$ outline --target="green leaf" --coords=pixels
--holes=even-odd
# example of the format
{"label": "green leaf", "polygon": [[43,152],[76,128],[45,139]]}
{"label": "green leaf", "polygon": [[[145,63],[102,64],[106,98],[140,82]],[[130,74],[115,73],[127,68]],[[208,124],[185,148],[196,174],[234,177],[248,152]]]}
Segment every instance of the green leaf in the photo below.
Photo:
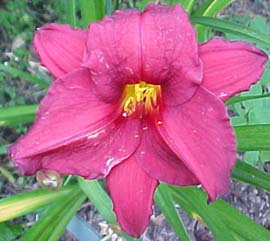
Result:
{"label": "green leaf", "polygon": [[49,85],[49,83],[47,81],[34,76],[33,75],[23,71],[17,69],[8,65],[7,65],[0,63],[0,71],[3,71],[12,75],[15,77],[19,77],[33,84],[37,84],[41,87],[43,88],[47,88]]}
{"label": "green leaf", "polygon": [[15,179],[12,172],[11,172],[7,169],[3,167],[0,166],[0,172],[1,176],[5,177],[8,181],[8,182],[13,183],[15,183]]}
{"label": "green leaf", "polygon": [[101,239],[101,235],[90,225],[89,224],[87,221],[80,217],[80,215],[76,214],[67,225],[67,229],[77,240],[82,241],[90,240],[93,241],[100,241]]}
{"label": "green leaf", "polygon": [[112,0],[106,0],[105,4],[106,14],[107,15],[112,15],[113,11],[113,7]]}
{"label": "green leaf", "polygon": [[[82,178],[79,178],[78,180],[80,188],[82,189],[99,212],[108,223],[114,226],[115,226],[117,230],[119,228],[115,218],[115,216],[113,212],[113,207],[111,199],[97,180],[87,181]],[[121,235],[128,241],[133,241],[138,240],[133,238],[122,232],[121,231]]]}
{"label": "green leaf", "polygon": [[34,117],[35,117],[35,113],[37,109],[37,105],[23,105],[21,106],[16,106],[12,107],[0,108],[0,127],[3,126],[14,126],[14,125],[27,123],[33,121]]}
{"label": "green leaf", "polygon": [[219,215],[215,211],[211,210],[207,204],[207,197],[205,193],[196,187],[189,187],[179,188],[170,186],[171,191],[172,189],[172,194],[175,201],[177,203],[188,213],[195,219],[199,221],[202,221],[207,224],[207,225],[214,235],[217,241],[234,241],[233,236],[226,228],[221,220]]}
{"label": "green leaf", "polygon": [[207,195],[203,191],[196,187],[191,187],[179,188],[170,186],[172,193],[173,197],[178,204],[183,208],[194,218],[201,221],[205,222],[211,230],[217,241],[237,241],[241,240],[250,241],[258,240],[262,241],[266,241],[270,240],[270,232],[250,219],[228,204],[222,200],[218,200],[214,202],[207,206]]}
{"label": "green leaf", "polygon": [[80,0],[80,8],[82,19],[82,27],[85,28],[87,27],[89,23],[99,20],[100,20],[103,18],[105,11],[105,7],[104,0]]}
{"label": "green leaf", "polygon": [[179,215],[177,210],[176,210],[174,201],[171,195],[171,193],[167,185],[160,183],[160,184],[155,194],[155,200],[157,204],[166,218],[168,222],[173,228],[175,232],[182,241],[190,241],[190,240],[187,233],[180,216]]}
{"label": "green leaf", "polygon": [[259,160],[264,163],[264,162],[268,162],[270,159],[270,151],[261,151],[259,156]]}
{"label": "green leaf", "polygon": [[[243,16],[232,16],[230,17],[230,21],[246,26],[247,26],[251,29],[264,34],[270,36],[270,28],[266,18],[263,17],[258,15],[259,16],[249,16],[245,15]],[[235,35],[230,33],[226,33],[225,35],[227,39],[234,40],[239,40],[239,37]],[[263,48],[264,47],[259,45],[261,44],[257,42],[256,43],[259,47]],[[241,37],[241,40],[248,40],[243,37],[245,36]],[[265,80],[267,82],[269,82],[269,76],[268,79],[266,77]],[[267,53],[267,51],[269,47],[268,45],[268,48],[265,49]]]}
{"label": "green leaf", "polygon": [[171,0],[170,3],[170,5],[174,5],[175,4],[180,3],[187,12],[191,13],[192,10],[194,5],[197,1],[198,0]]}
{"label": "green leaf", "polygon": [[147,5],[152,2],[154,2],[154,0],[141,0],[140,5],[139,3],[139,8],[140,10],[144,10]]}
{"label": "green leaf", "polygon": [[[209,1],[205,1],[195,12],[194,10],[194,16],[202,16],[213,17],[215,16],[226,7],[235,0],[207,0]],[[206,40],[208,36],[207,35],[208,28],[201,25],[197,25],[196,28],[198,38],[200,42],[204,41]]]}
{"label": "green leaf", "polygon": [[107,194],[97,180],[95,180],[87,181],[82,178],[79,178],[79,185],[82,190],[83,190],[90,200],[94,205],[102,216],[105,218],[108,223],[113,224],[117,224],[114,214],[112,211],[112,204],[111,200]]}
{"label": "green leaf", "polygon": [[269,191],[270,189],[270,175],[246,163],[238,160],[235,165],[231,175],[232,175],[233,178],[241,181],[255,186],[259,188],[261,188],[267,191]]}
{"label": "green leaf", "polygon": [[49,204],[58,200],[65,198],[75,191],[79,187],[75,186],[68,186],[57,191],[53,191],[42,189],[37,190],[20,194],[3,199],[0,200],[0,222],[6,221],[29,213],[41,207]]}
{"label": "green leaf", "polygon": [[17,240],[16,238],[23,230],[22,226],[20,225],[11,224],[7,223],[0,223],[0,241],[12,241]]}
{"label": "green leaf", "polygon": [[76,1],[74,0],[69,0],[67,1],[62,1],[65,5],[65,7],[67,23],[74,27],[77,27],[77,23],[75,22],[77,22],[76,11]]}
{"label": "green leaf", "polygon": [[213,17],[215,16],[227,6],[235,0],[205,0],[202,5],[193,12],[193,15],[196,16],[204,16]]}
{"label": "green leaf", "polygon": [[223,32],[231,33],[236,35],[240,37],[243,37],[249,41],[253,43],[259,42],[261,46],[266,47],[264,48],[268,49],[270,45],[270,37],[261,33],[258,32],[248,27],[225,20],[209,17],[191,17],[191,20],[193,24],[200,24],[214,29]]}
{"label": "green leaf", "polygon": [[227,106],[230,105],[246,101],[251,100],[261,99],[265,98],[269,98],[270,96],[270,94],[264,94],[260,95],[248,95],[244,96],[238,95],[233,97],[226,101],[226,104]]}
{"label": "green leaf", "polygon": [[228,232],[232,232],[233,233],[235,238],[233,239],[238,241],[237,236],[241,237],[243,241],[253,241],[255,240],[266,241],[270,240],[270,232],[268,231],[263,227],[256,223],[246,216],[244,215],[233,207],[222,200],[219,200],[209,205],[209,209],[211,209],[218,214],[224,224],[228,230]]}
{"label": "green leaf", "polygon": [[269,151],[270,149],[270,124],[261,124],[259,125],[250,125],[234,126],[234,130],[235,130],[237,142],[237,147],[238,151]]}
{"label": "green leaf", "polygon": [[2,155],[6,154],[6,149],[8,145],[3,145],[1,146],[0,147],[0,155]]}
{"label": "green leaf", "polygon": [[27,231],[23,237],[22,237],[21,241],[58,241],[65,229],[67,225],[78,209],[86,198],[85,194],[78,188],[77,188],[64,199],[55,203],[55,204],[44,212],[40,219],[29,229]]}

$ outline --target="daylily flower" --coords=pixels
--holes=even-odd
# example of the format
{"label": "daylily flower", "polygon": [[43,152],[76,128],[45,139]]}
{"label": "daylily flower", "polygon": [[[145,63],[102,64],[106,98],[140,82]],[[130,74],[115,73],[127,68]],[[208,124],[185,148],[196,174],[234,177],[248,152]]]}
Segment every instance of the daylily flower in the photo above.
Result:
{"label": "daylily flower", "polygon": [[131,235],[138,236],[145,230],[152,212],[153,194],[160,181],[181,186],[201,184],[208,194],[210,200],[215,200],[219,195],[228,193],[230,189],[230,172],[235,162],[236,154],[236,146],[234,134],[223,102],[233,95],[248,88],[260,78],[268,57],[257,48],[240,40],[231,42],[220,38],[215,38],[198,46],[195,32],[186,13],[179,4],[173,7],[151,4],[142,12],[134,10],[118,11],[111,17],[105,17],[102,21],[90,24],[89,30],[73,29],[67,25],[49,24],[38,30],[34,38],[34,45],[41,61],[56,78],[40,105],[35,122],[28,132],[9,148],[10,157],[18,166],[23,174],[31,175],[42,169],[57,171],[61,174],[76,174],[89,179],[106,178],[106,183],[113,201],[115,213],[122,229]]}

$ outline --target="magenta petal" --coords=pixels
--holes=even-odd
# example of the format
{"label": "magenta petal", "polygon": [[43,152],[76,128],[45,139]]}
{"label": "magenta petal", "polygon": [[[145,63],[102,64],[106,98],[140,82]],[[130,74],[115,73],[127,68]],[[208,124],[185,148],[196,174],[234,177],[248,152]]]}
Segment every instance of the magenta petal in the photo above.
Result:
{"label": "magenta petal", "polygon": [[84,61],[83,66],[88,67],[92,76],[93,81],[95,81],[100,92],[99,94],[103,95],[107,98],[110,97],[114,100],[119,99],[120,96],[110,96],[114,91],[127,82],[132,83],[141,80],[141,58],[140,35],[140,12],[133,10],[128,10],[124,11],[116,11],[112,17],[105,17],[102,21],[90,24],[87,43],[87,47],[84,54]]}
{"label": "magenta petal", "polygon": [[69,25],[63,24],[46,24],[37,31],[34,37],[33,43],[37,53],[41,59],[41,63],[56,77],[59,77],[64,74],[71,71],[76,68],[79,67],[82,61],[83,53],[85,46],[87,35],[87,31],[80,29],[72,29]]}
{"label": "magenta petal", "polygon": [[105,103],[99,99],[94,90],[92,81],[91,80],[87,69],[78,69],[56,80],[51,86],[46,96],[41,102],[35,122],[26,135],[20,138],[11,148],[11,159],[16,160],[25,158],[29,156],[37,155],[69,144],[93,132],[102,128],[112,122],[119,117],[118,108],[115,104]]}
{"label": "magenta petal", "polygon": [[127,159],[136,149],[139,143],[140,139],[136,138],[140,127],[140,121],[131,119],[125,120],[121,118],[108,126],[95,132],[87,134],[75,140],[71,143],[60,147],[37,155],[29,156],[19,159],[14,159],[14,162],[19,166],[20,170],[23,174],[32,175],[38,170],[43,169],[55,170],[61,174],[75,174],[90,179],[105,177],[108,174],[112,167],[118,164],[123,160]]}
{"label": "magenta petal", "polygon": [[214,200],[219,195],[228,193],[230,189],[230,172],[236,160],[236,145],[234,136],[224,104],[210,92],[202,87],[199,87],[192,99],[184,104],[173,108],[165,108],[163,114],[163,124],[158,126],[160,132],[164,139],[189,169],[198,179],[204,188],[208,193],[211,200]]}
{"label": "magenta petal", "polygon": [[143,233],[147,226],[149,222],[152,211],[153,199],[153,195],[158,183],[155,179],[153,179],[144,172],[133,158],[131,158],[114,167],[108,176],[106,182],[111,196],[113,201],[114,209],[117,219],[120,224],[122,229],[127,233],[135,237],[139,237]]}
{"label": "magenta petal", "polygon": [[183,163],[173,152],[163,140],[161,136],[157,132],[154,127],[144,125],[142,133],[142,139],[140,145],[133,156],[145,172],[152,177],[156,179],[170,184],[177,185],[185,186],[190,185],[199,184],[198,180],[192,173]]}
{"label": "magenta petal", "polygon": [[257,82],[262,74],[268,58],[262,51],[248,43],[241,41],[227,41],[220,38],[215,38],[201,45],[199,49],[200,55],[204,68],[203,86],[205,87],[215,94],[224,101],[225,101],[232,96],[242,91],[249,89],[251,85]]}
{"label": "magenta petal", "polygon": [[168,89],[165,93],[165,98],[173,98],[177,104],[184,102],[191,97],[196,89],[197,84],[202,81],[202,73],[200,61],[198,55],[198,49],[195,32],[189,20],[188,15],[178,3],[173,7],[168,7],[164,5],[149,4],[148,6],[142,14],[141,23],[141,32],[142,60],[143,64],[142,69],[142,79],[147,82],[157,84],[165,83],[164,88]]}

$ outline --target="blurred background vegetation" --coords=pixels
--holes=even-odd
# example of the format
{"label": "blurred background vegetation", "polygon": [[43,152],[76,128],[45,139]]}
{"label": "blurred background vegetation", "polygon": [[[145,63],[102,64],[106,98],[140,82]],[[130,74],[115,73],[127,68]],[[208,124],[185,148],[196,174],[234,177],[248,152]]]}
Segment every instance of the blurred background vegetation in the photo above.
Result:
{"label": "blurred background vegetation", "polygon": [[[5,146],[13,142],[22,134],[26,131],[29,126],[28,122],[34,118],[33,111],[37,107],[36,105],[46,93],[46,88],[52,80],[50,74],[39,63],[31,44],[33,35],[37,27],[49,22],[67,23],[71,23],[71,19],[68,14],[67,3],[72,1],[59,0],[57,1],[50,0],[46,1],[36,0],[0,0],[0,109],[6,107],[15,107],[9,112],[10,118],[1,123],[1,113],[0,116],[0,199],[24,190],[38,189],[38,186],[34,177],[24,177],[18,174],[17,170],[9,160],[7,156],[1,154],[5,153]],[[260,32],[270,36],[270,26],[269,22],[270,14],[270,1],[266,0],[236,0],[234,4],[230,5],[221,15],[225,19],[248,26]],[[236,125],[245,124],[270,124],[270,103],[269,99],[247,101],[246,103],[241,102],[230,106],[230,110],[232,117],[232,123]],[[241,154],[243,159],[247,162],[269,172],[270,170],[270,151],[250,151]],[[13,223],[12,229],[7,225],[0,224],[0,230],[5,230],[10,235],[8,240],[2,240],[5,241],[14,240],[16,236],[35,221],[35,215],[29,215],[16,219]],[[269,67],[260,82],[254,86],[250,91],[240,96],[253,95],[269,94],[270,90],[269,77]],[[106,14],[110,14],[114,8],[129,8],[138,7],[142,1],[136,0],[114,0],[112,6],[106,10]],[[86,13],[77,11],[76,14],[78,20],[75,26],[84,27],[88,24],[81,20],[80,15]],[[239,38],[232,34],[221,34],[230,39]],[[174,0],[164,0],[164,2],[173,3]],[[94,216],[97,212],[92,207]],[[17,118],[18,110],[21,115]],[[21,109],[15,108],[21,105]],[[66,237],[61,240],[68,240]]]}

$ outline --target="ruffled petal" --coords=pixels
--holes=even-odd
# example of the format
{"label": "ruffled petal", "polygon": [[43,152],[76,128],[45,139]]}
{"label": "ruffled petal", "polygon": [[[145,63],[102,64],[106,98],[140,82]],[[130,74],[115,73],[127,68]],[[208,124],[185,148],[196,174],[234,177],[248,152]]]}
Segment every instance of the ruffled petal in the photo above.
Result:
{"label": "ruffled petal", "polygon": [[135,160],[131,156],[131,158],[114,167],[107,177],[106,181],[113,203],[117,219],[121,226],[124,231],[129,234],[135,237],[139,237],[144,231],[149,223],[150,217],[152,213],[153,197],[154,192],[158,184],[156,180],[147,175],[140,167]]}
{"label": "ruffled petal", "polygon": [[169,98],[173,99],[175,103],[179,104],[188,100],[193,95],[198,83],[202,82],[202,71],[200,61],[198,55],[198,49],[195,32],[189,20],[188,15],[178,3],[173,7],[168,7],[164,5],[149,4],[142,14],[141,25],[142,67],[142,80],[155,84],[164,84],[164,88],[169,89],[164,92],[165,98]]}
{"label": "ruffled petal", "polygon": [[193,174],[173,152],[163,140],[161,136],[156,131],[154,126],[145,124],[143,124],[142,138],[139,146],[132,158],[134,158],[145,172],[150,176],[156,179],[170,184],[183,186],[199,184],[199,182]]}
{"label": "ruffled petal", "polygon": [[28,132],[13,145],[10,148],[11,159],[16,160],[23,159],[27,157],[36,155],[53,150],[73,142],[101,129],[111,123],[120,116],[117,104],[105,103],[99,99],[99,96],[95,93],[88,69],[78,69],[69,74],[57,79],[51,86],[47,94],[41,102],[37,114],[35,122]]}
{"label": "ruffled petal", "polygon": [[163,112],[163,124],[157,126],[161,135],[170,147],[178,156],[189,170],[196,176],[204,188],[208,193],[211,200],[215,200],[218,195],[227,194],[230,190],[230,172],[236,160],[236,146],[235,139],[224,104],[210,92],[202,87],[200,87],[190,101],[176,107],[170,108],[165,108]]}
{"label": "ruffled petal", "polygon": [[139,144],[140,140],[138,137],[138,133],[140,128],[140,121],[133,119],[125,119],[121,118],[102,129],[74,140],[72,143],[60,147],[43,153],[23,158],[17,158],[13,160],[18,166],[24,175],[32,175],[38,170],[42,170],[44,169],[56,171],[61,174],[73,174],[82,176],[88,179],[92,179],[105,177],[113,167],[131,156]]}
{"label": "ruffled petal", "polygon": [[204,69],[203,83],[202,85],[212,92],[224,101],[225,101],[232,96],[242,91],[249,89],[251,85],[257,82],[260,78],[264,70],[265,65],[268,59],[267,55],[257,48],[252,45],[242,41],[229,41],[219,38],[215,38],[199,46],[200,57],[203,63]]}
{"label": "ruffled petal", "polygon": [[127,83],[132,83],[141,80],[141,66],[140,27],[140,12],[133,10],[127,10],[125,11],[116,11],[112,17],[105,17],[102,21],[90,24],[88,34],[87,47],[84,54],[84,61],[83,66],[88,67],[92,76],[93,81],[95,82],[101,95],[114,100],[119,99],[120,96],[112,95],[115,89],[117,90]]}
{"label": "ruffled petal", "polygon": [[34,37],[33,41],[35,49],[37,53],[40,58],[42,64],[57,78],[66,73],[71,71],[80,66],[83,56],[83,52],[85,47],[87,35],[87,31],[80,29],[72,29],[69,25],[65,24],[47,24],[40,28],[39,28]]}

